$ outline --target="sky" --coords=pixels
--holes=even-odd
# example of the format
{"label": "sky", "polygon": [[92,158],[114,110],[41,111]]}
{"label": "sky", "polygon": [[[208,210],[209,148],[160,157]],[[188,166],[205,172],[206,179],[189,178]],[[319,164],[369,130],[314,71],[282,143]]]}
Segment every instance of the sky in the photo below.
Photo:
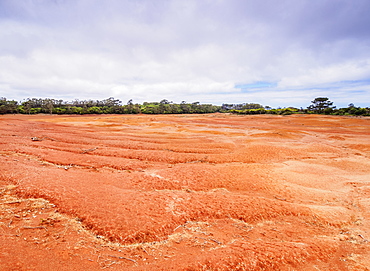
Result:
{"label": "sky", "polygon": [[315,97],[327,97],[338,107],[346,107],[349,103],[370,108],[370,0],[149,0],[0,0],[0,97],[21,101],[27,98],[51,98],[69,101],[80,99],[102,100],[111,97],[121,100],[124,104],[131,99],[136,103],[167,100],[179,103],[183,101],[215,104],[232,103],[258,103],[276,108],[292,106],[306,108]]}

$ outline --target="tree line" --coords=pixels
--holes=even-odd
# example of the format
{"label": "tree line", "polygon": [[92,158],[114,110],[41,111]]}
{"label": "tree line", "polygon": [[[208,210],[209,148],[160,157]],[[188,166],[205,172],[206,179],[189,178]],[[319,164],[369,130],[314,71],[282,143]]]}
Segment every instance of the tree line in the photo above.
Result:
{"label": "tree line", "polygon": [[281,108],[273,108],[256,103],[224,104],[220,106],[209,104],[201,104],[197,102],[188,103],[184,101],[177,103],[164,99],[159,102],[145,102],[142,104],[135,103],[130,99],[125,105],[118,99],[112,97],[102,100],[81,100],[65,101],[56,99],[28,98],[21,102],[13,100],[8,100],[4,97],[0,99],[0,114],[37,114],[41,113],[50,114],[142,114],[197,114],[214,113],[218,112],[223,113],[243,114],[247,115],[264,114],[291,115],[289,114],[314,114],[343,115],[370,116],[370,108],[365,108],[357,107],[352,103],[345,108],[341,108],[337,109],[327,97],[316,97],[306,109],[293,107]]}
{"label": "tree line", "polygon": [[330,100],[326,97],[316,97],[307,108],[297,108],[293,107],[281,108],[274,109],[268,106],[264,106],[257,104],[253,104],[254,108],[246,108],[243,104],[239,105],[236,105],[232,107],[228,107],[230,113],[239,114],[251,115],[260,114],[275,114],[280,115],[303,114],[314,114],[337,115],[342,115],[365,116],[370,116],[370,107],[363,108],[361,107],[357,107],[352,103],[349,104],[348,107],[342,108],[336,108]]}
{"label": "tree line", "polygon": [[52,114],[141,114],[199,114],[220,112],[221,107],[210,104],[201,104],[198,102],[188,103],[184,101],[179,104],[171,102],[165,99],[159,102],[145,102],[142,104],[134,103],[131,99],[125,105],[118,99],[112,97],[102,100],[82,100],[66,101],[54,99],[29,98],[22,102],[18,102],[13,100],[8,100],[5,98],[0,98],[0,114],[37,114],[41,113]]}

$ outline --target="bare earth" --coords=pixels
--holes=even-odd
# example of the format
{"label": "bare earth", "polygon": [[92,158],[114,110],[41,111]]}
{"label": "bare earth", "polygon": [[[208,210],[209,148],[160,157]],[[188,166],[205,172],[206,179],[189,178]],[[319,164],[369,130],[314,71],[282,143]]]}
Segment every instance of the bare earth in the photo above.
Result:
{"label": "bare earth", "polygon": [[370,270],[370,118],[303,115],[281,116],[239,116],[219,114],[204,115],[108,115],[92,116],[6,115],[0,117],[0,270],[278,270]]}

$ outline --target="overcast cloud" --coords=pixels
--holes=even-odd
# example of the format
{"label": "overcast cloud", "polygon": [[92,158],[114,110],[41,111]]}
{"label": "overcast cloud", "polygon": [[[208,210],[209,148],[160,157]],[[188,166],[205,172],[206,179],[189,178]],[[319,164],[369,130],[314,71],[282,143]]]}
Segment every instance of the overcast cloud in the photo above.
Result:
{"label": "overcast cloud", "polygon": [[176,102],[186,101],[217,104],[255,102],[274,107],[283,106],[307,107],[312,99],[319,96],[329,97],[337,106],[344,107],[351,103],[360,106],[370,106],[370,0],[186,0],[179,1],[161,0],[0,0],[0,96],[18,100],[35,97],[65,99],[104,99],[112,96],[125,102],[132,98],[136,102],[168,100]]}

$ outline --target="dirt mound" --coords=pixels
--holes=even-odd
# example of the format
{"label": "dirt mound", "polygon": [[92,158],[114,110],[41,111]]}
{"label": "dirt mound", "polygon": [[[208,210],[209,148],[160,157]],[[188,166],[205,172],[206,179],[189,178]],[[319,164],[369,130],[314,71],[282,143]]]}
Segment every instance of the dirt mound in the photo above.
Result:
{"label": "dirt mound", "polygon": [[0,269],[5,270],[99,270],[105,268],[116,270],[369,270],[370,211],[370,151],[369,147],[370,119],[326,116],[238,116],[211,114],[210,115],[148,116],[105,115],[81,116],[0,116],[0,184],[2,188],[0,196]]}

